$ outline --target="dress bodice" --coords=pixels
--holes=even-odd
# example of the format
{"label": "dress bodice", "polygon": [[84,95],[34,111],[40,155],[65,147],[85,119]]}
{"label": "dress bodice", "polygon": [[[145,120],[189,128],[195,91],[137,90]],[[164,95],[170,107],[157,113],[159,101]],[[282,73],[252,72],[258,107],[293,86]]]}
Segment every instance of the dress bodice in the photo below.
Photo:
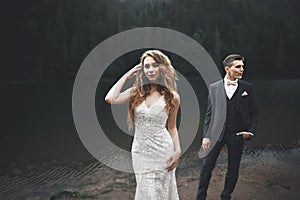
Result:
{"label": "dress bodice", "polygon": [[146,172],[158,170],[164,170],[168,156],[170,156],[174,150],[173,143],[171,136],[166,128],[166,124],[168,117],[168,113],[165,109],[165,100],[162,95],[151,107],[147,107],[145,102],[141,103],[135,110],[135,120],[134,118],[135,129],[134,138],[132,146],[132,151],[133,165],[135,173],[140,172]]}
{"label": "dress bodice", "polygon": [[158,131],[164,128],[165,128],[166,122],[168,117],[168,113],[165,109],[165,101],[163,96],[162,96],[150,107],[148,107],[144,101],[136,108],[135,113],[135,126],[136,132],[143,131],[149,131],[153,133],[153,132]]}

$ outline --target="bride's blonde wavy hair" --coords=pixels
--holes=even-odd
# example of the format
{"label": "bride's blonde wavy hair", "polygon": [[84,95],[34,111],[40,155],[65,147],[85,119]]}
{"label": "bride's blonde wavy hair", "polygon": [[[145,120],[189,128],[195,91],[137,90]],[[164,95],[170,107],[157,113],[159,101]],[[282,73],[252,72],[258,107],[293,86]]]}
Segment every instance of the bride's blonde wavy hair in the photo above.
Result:
{"label": "bride's blonde wavy hair", "polygon": [[136,107],[142,103],[146,98],[146,97],[150,95],[151,85],[156,85],[156,90],[162,95],[163,95],[166,103],[165,110],[170,111],[175,105],[173,91],[177,92],[177,87],[176,83],[177,77],[175,69],[173,67],[169,58],[159,50],[148,50],[141,55],[140,62],[144,66],[144,61],[146,57],[152,57],[156,62],[160,64],[159,68],[160,70],[160,76],[156,84],[149,82],[145,75],[143,68],[137,72],[136,77],[130,97],[129,103],[128,118],[128,126],[130,130],[132,127],[132,123],[134,120]]}

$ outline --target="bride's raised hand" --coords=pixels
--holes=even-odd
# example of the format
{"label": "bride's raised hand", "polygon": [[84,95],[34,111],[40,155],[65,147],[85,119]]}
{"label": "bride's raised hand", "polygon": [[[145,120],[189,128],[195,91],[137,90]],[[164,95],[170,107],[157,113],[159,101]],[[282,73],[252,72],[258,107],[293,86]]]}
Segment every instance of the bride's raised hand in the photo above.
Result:
{"label": "bride's raised hand", "polygon": [[127,79],[130,79],[136,76],[137,72],[141,70],[142,68],[142,64],[140,63],[138,64],[129,70],[126,74]]}
{"label": "bride's raised hand", "polygon": [[139,63],[124,74],[114,85],[109,91],[106,96],[105,99],[106,102],[112,104],[121,104],[129,101],[130,97],[130,93],[132,88],[128,88],[128,89],[122,92],[121,91],[126,81],[127,80],[135,76],[136,76],[137,72],[142,69],[142,67],[141,63]]}

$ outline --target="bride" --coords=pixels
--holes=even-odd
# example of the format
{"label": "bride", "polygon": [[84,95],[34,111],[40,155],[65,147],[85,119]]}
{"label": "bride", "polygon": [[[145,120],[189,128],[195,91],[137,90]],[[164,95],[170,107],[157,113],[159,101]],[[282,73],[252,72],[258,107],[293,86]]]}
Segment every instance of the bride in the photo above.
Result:
{"label": "bride", "polygon": [[[140,63],[123,75],[109,91],[105,98],[106,102],[112,104],[120,104],[129,102],[128,119],[129,128],[135,127],[134,137],[131,151],[132,155],[132,160],[137,184],[135,196],[135,200],[175,200],[179,199],[177,189],[175,174],[175,170],[177,166],[181,151],[176,123],[178,109],[180,104],[180,98],[177,92],[176,79],[176,73],[168,57],[159,50],[148,50],[141,55]],[[125,82],[135,76],[135,81],[132,87],[126,90],[121,92]]]}

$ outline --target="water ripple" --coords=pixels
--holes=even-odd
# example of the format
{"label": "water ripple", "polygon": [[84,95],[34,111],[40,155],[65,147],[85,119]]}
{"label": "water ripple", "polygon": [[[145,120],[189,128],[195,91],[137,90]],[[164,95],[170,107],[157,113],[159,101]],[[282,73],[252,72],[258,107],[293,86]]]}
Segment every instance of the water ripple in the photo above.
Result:
{"label": "water ripple", "polygon": [[[66,188],[74,188],[86,185],[100,183],[112,178],[112,174],[117,174],[117,172],[107,167],[100,163],[94,160],[89,162],[82,162],[72,163],[68,165],[60,164],[51,162],[47,165],[44,163],[37,165],[32,165],[14,166],[10,169],[2,169],[5,173],[0,176],[0,199],[23,199],[48,198],[51,193],[52,192]],[[265,167],[276,166],[286,170],[293,169],[300,164],[300,147],[266,145],[261,147],[245,147],[242,164],[251,162],[252,165],[257,165]],[[192,166],[194,168],[199,166],[199,159],[197,156],[197,152],[193,152],[182,157],[178,169],[180,171],[185,171]],[[221,152],[218,162],[225,163],[227,162],[227,158],[226,149]]]}

